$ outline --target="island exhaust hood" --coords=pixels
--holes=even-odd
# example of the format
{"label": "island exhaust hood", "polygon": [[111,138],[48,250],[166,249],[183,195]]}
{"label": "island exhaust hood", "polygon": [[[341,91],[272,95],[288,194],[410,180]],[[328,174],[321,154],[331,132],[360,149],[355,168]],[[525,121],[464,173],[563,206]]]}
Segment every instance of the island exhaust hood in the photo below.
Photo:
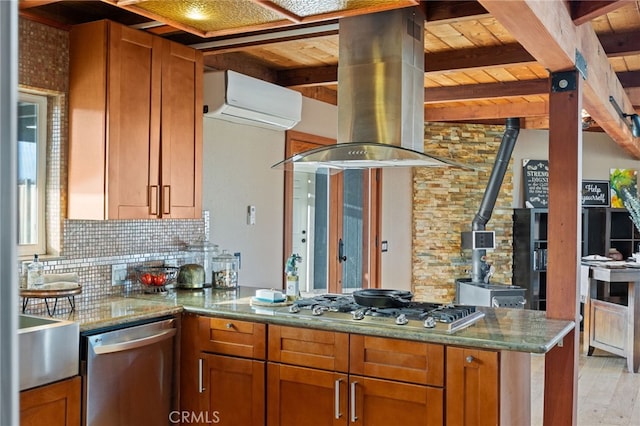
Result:
{"label": "island exhaust hood", "polygon": [[312,170],[322,167],[339,170],[351,168],[361,168],[459,165],[448,160],[423,153],[424,149],[424,22],[425,18],[420,8],[404,8],[383,12],[339,19],[338,109],[338,143],[300,153],[272,167],[292,170],[295,163],[297,170]]}

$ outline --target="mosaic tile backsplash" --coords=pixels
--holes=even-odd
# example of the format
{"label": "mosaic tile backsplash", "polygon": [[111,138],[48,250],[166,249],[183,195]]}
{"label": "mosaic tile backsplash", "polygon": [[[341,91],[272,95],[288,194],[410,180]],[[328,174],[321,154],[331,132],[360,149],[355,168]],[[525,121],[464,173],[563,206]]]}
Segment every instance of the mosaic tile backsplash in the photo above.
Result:
{"label": "mosaic tile backsplash", "polygon": [[[63,224],[63,242],[62,256],[54,259],[43,259],[45,274],[58,273],[77,272],[83,289],[80,295],[75,296],[76,309],[88,308],[111,296],[143,291],[135,278],[135,267],[144,264],[162,265],[166,262],[173,262],[179,265],[183,264],[188,254],[187,248],[189,244],[204,240],[208,228],[209,216],[205,211],[202,219],[124,220],[99,221],[65,220]],[[111,268],[112,264],[127,264],[127,278],[124,285],[112,286],[111,279]],[[47,313],[44,301],[40,299],[31,299],[27,305],[25,313],[42,314]],[[64,299],[60,299],[56,308],[56,313],[70,312],[72,306]],[[29,262],[24,262],[23,270]]]}

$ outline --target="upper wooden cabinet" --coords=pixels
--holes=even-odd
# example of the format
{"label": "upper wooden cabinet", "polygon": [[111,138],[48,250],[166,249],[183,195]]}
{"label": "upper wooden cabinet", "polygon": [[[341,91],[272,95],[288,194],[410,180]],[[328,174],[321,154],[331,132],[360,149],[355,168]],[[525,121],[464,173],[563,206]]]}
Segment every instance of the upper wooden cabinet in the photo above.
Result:
{"label": "upper wooden cabinet", "polygon": [[68,217],[75,219],[201,218],[202,178],[202,83],[203,63],[202,54],[194,49],[109,21],[98,21],[73,27],[70,38],[70,92],[69,96],[70,126],[68,186]]}

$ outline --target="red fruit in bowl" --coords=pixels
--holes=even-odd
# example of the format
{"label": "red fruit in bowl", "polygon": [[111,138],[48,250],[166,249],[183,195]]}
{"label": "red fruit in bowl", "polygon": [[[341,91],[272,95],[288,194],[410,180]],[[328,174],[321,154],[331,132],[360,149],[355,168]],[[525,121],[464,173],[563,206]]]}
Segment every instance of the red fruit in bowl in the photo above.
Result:
{"label": "red fruit in bowl", "polygon": [[153,277],[153,284],[157,286],[161,286],[165,284],[166,282],[166,275],[163,273],[159,273],[159,274]]}
{"label": "red fruit in bowl", "polygon": [[147,285],[152,285],[154,277],[149,273],[145,273],[140,276],[140,280],[142,284]]}

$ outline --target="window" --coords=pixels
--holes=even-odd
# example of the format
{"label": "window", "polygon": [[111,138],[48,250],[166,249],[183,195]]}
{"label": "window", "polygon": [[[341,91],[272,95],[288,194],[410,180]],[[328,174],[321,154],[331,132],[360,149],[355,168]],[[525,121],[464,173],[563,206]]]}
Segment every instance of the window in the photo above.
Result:
{"label": "window", "polygon": [[42,254],[46,252],[45,223],[45,198],[47,119],[47,100],[45,96],[28,93],[20,92],[18,103],[18,123],[17,127],[18,143],[18,255]]}

